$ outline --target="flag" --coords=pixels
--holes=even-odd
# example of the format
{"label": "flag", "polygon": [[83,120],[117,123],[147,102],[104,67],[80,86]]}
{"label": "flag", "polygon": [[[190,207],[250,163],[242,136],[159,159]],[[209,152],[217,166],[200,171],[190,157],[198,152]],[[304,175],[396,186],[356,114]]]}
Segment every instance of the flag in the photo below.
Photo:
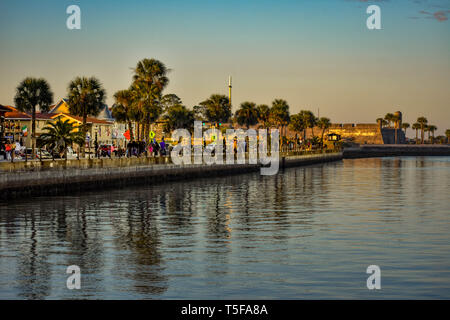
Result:
{"label": "flag", "polygon": [[22,133],[24,137],[27,137],[28,129],[27,131],[27,126],[23,126],[22,129]]}
{"label": "flag", "polygon": [[130,140],[130,130],[127,130],[127,131],[123,133],[123,136],[128,140]]}

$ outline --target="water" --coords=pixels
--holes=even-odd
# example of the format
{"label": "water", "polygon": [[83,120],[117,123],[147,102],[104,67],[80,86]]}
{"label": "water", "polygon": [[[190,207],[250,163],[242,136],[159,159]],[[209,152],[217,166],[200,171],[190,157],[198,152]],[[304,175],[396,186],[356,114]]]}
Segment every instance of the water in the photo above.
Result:
{"label": "water", "polygon": [[[258,173],[105,191],[72,196],[27,199],[0,204],[0,298],[6,299],[301,299],[355,298],[359,299],[450,298],[450,157],[404,157],[348,160],[336,163],[288,169],[276,176],[262,176]],[[80,290],[68,290],[66,268],[70,265],[79,265],[82,274]],[[367,290],[368,265],[378,265],[381,269],[381,290]]]}

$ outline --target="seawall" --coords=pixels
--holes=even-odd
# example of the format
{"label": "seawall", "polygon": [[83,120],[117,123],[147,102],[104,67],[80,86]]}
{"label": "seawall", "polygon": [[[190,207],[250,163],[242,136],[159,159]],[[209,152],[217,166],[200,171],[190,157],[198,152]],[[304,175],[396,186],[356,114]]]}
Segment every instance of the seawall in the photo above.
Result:
{"label": "seawall", "polygon": [[[260,170],[260,164],[230,164],[198,165],[194,164],[186,165],[174,165],[168,157],[152,158],[90,159],[62,161],[37,161],[6,163],[0,163],[0,200],[4,200],[28,196],[51,195],[57,195],[90,190],[110,188],[121,188],[129,185],[154,183],[177,180],[255,172]],[[300,155],[288,154],[280,156],[280,169],[287,167],[307,165],[342,160],[343,155],[340,151],[335,153],[327,153]]]}
{"label": "seawall", "polygon": [[361,158],[375,157],[398,156],[450,156],[450,145],[361,145],[360,147],[344,148],[343,155],[344,159]]}

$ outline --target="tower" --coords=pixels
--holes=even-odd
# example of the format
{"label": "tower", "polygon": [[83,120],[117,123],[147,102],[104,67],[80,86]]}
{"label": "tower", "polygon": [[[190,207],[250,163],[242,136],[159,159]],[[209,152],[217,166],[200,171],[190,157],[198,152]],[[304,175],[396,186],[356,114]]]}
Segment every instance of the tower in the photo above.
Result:
{"label": "tower", "polygon": [[229,92],[229,102],[231,108],[232,105],[232,78],[233,77],[229,76],[228,86]]}

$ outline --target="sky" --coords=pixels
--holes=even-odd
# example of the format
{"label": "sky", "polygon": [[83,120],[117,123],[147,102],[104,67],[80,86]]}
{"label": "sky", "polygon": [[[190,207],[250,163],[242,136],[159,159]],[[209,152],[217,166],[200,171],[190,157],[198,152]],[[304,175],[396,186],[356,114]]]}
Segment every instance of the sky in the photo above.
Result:
{"label": "sky", "polygon": [[[12,106],[16,86],[27,76],[46,78],[55,94],[55,101],[66,96],[68,83],[77,76],[94,76],[100,79],[107,92],[107,104],[112,105],[115,91],[128,88],[131,82],[133,66],[142,58],[153,58],[163,61],[170,70],[170,83],[164,93],[176,93],[188,107],[192,107],[215,93],[227,94],[228,75],[233,76],[233,110],[246,100],[269,105],[276,98],[287,99],[292,114],[307,109],[330,118],[333,123],[373,123],[388,112],[403,111],[404,120],[412,124],[421,115],[438,127],[437,134],[443,134],[450,124],[450,0],[234,0],[225,1],[207,0],[160,1],[146,0],[0,0],[0,104]],[[367,6],[377,4],[381,10],[381,30],[369,30],[366,26]],[[81,8],[81,30],[70,30],[66,27],[67,7],[75,4]]]}

